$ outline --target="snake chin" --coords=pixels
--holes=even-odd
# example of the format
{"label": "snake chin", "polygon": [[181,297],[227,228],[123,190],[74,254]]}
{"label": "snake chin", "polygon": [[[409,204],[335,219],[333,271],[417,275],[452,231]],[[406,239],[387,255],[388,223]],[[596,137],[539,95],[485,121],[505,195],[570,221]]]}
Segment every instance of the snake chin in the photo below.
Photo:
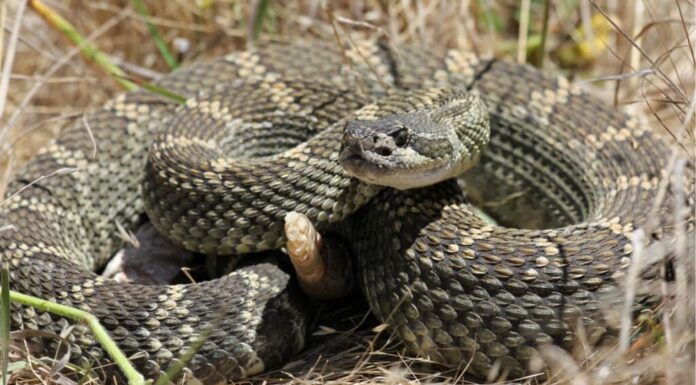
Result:
{"label": "snake chin", "polygon": [[440,159],[432,159],[424,156],[409,148],[395,150],[393,154],[385,156],[366,149],[358,145],[351,145],[343,148],[339,156],[342,167],[353,177],[366,183],[388,187],[400,190],[405,190],[433,185],[458,175],[461,171],[460,162],[456,156]]}

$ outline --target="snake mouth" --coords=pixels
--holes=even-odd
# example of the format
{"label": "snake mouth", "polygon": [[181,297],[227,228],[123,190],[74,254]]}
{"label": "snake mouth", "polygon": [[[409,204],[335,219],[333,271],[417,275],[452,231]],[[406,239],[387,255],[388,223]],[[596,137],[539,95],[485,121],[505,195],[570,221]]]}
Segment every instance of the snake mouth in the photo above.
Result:
{"label": "snake mouth", "polygon": [[365,159],[363,149],[355,149],[348,147],[342,150],[339,157],[341,164],[346,171],[354,177],[361,179],[361,176],[365,174],[365,169],[371,168],[371,164]]}
{"label": "snake mouth", "polygon": [[[434,184],[458,175],[461,170],[453,166],[451,161],[443,160],[435,161],[431,159],[427,167],[417,167],[410,165],[408,156],[401,156],[394,154],[387,156],[382,155],[365,148],[358,143],[345,146],[340,152],[339,157],[342,167],[353,177],[365,183],[389,187],[400,190],[423,187]],[[410,154],[412,160],[416,155]]]}
{"label": "snake mouth", "polygon": [[366,180],[371,183],[376,183],[374,179],[381,175],[388,173],[393,169],[393,163],[386,157],[365,149],[360,144],[352,144],[343,148],[340,153],[339,158],[342,165],[350,174],[359,179]]}
{"label": "snake mouth", "polygon": [[347,163],[351,163],[365,161],[362,149],[358,148],[352,148],[357,146],[349,146],[342,149],[339,156],[341,163],[345,164]]}

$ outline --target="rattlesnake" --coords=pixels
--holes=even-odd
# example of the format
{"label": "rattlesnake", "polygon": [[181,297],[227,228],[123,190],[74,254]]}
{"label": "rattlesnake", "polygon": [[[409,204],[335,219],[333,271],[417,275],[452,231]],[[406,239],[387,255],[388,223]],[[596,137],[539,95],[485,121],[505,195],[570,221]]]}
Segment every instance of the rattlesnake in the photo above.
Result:
{"label": "rattlesnake", "polygon": [[[581,323],[592,340],[610,333],[601,306],[631,262],[631,234],[654,212],[656,235],[670,222],[671,194],[653,210],[653,197],[667,173],[668,144],[635,119],[583,93],[577,85],[532,68],[454,50],[442,55],[420,48],[367,43],[344,49],[334,43],[313,42],[269,45],[186,67],[158,80],[159,86],[189,98],[183,106],[145,91],[123,94],[64,130],[60,136],[34,157],[9,185],[8,192],[26,189],[8,200],[1,211],[2,225],[13,225],[0,234],[0,260],[10,267],[12,289],[93,312],[127,355],[139,353],[133,362],[149,378],[169,367],[205,331],[213,331],[187,366],[187,372],[207,383],[246,376],[282,362],[302,347],[306,328],[300,297],[287,289],[290,276],[273,265],[261,264],[243,268],[217,280],[188,285],[161,286],[121,285],[93,274],[123,243],[117,228],[132,229],[143,221],[144,206],[159,229],[192,250],[215,254],[243,253],[281,246],[283,218],[288,211],[302,211],[321,229],[335,228],[346,233],[357,258],[360,286],[378,318],[391,325],[412,352],[483,375],[498,361],[513,376],[523,375],[541,343],[572,344],[574,329]],[[463,88],[480,96],[489,109],[492,133],[479,165],[464,176],[469,197],[486,208],[501,225],[485,224],[467,205],[455,180],[420,189],[401,191],[372,186],[351,177],[338,163],[343,115],[395,91],[432,87]],[[13,326],[59,332],[70,323],[63,318],[26,307],[13,306]],[[84,324],[75,326],[70,336],[73,360],[109,361]],[[164,161],[161,153],[184,148],[195,159],[181,165]],[[326,129],[335,132],[334,141],[304,142],[306,137]],[[214,124],[220,129],[185,136],[178,128]],[[652,306],[659,298],[644,294],[635,306]],[[293,121],[275,110],[279,104],[298,114]],[[33,180],[57,170],[61,171],[28,186]],[[242,106],[234,111],[225,108],[228,102]],[[245,114],[256,123],[245,124]]]}

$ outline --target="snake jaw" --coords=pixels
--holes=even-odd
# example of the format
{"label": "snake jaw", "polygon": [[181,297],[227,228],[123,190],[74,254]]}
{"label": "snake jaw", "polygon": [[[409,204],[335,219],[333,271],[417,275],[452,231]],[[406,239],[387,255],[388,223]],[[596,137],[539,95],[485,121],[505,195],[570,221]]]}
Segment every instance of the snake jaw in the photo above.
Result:
{"label": "snake jaw", "polygon": [[347,170],[361,170],[368,167],[373,166],[377,168],[392,168],[396,166],[395,162],[392,159],[392,153],[386,154],[386,147],[381,147],[377,149],[383,153],[376,153],[374,146],[365,146],[363,142],[358,142],[346,146],[342,149],[339,157],[342,164]]}
{"label": "snake jaw", "polygon": [[425,158],[411,150],[402,150],[407,154],[402,154],[394,155],[389,159],[369,151],[355,152],[351,152],[351,150],[346,150],[341,153],[340,159],[343,168],[352,176],[366,183],[371,184],[390,187],[395,189],[402,190],[410,189],[425,184],[427,185],[442,180],[440,167],[434,167],[420,168],[417,172],[410,170],[406,170],[403,165],[411,163],[414,159],[418,159],[419,163]]}

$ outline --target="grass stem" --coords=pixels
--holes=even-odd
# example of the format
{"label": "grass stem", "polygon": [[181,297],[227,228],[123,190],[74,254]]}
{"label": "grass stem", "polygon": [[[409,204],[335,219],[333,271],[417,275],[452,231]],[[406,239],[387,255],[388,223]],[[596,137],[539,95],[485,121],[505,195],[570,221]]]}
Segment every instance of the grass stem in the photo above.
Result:
{"label": "grass stem", "polygon": [[81,35],[73,25],[41,0],[30,0],[30,6],[50,25],[56,29],[63,35],[80,48],[83,55],[96,64],[101,69],[109,75],[125,89],[129,91],[137,89],[137,85],[123,78],[126,74],[122,69],[112,62],[109,56],[100,50]]}
{"label": "grass stem", "polygon": [[16,292],[10,291],[10,300],[23,305],[33,307],[41,311],[48,312],[79,322],[85,323],[92,331],[96,340],[101,344],[103,348],[120,369],[128,380],[128,385],[144,385],[149,384],[149,381],[145,381],[143,377],[132,365],[129,360],[119,348],[100,323],[97,317],[85,311]]}

